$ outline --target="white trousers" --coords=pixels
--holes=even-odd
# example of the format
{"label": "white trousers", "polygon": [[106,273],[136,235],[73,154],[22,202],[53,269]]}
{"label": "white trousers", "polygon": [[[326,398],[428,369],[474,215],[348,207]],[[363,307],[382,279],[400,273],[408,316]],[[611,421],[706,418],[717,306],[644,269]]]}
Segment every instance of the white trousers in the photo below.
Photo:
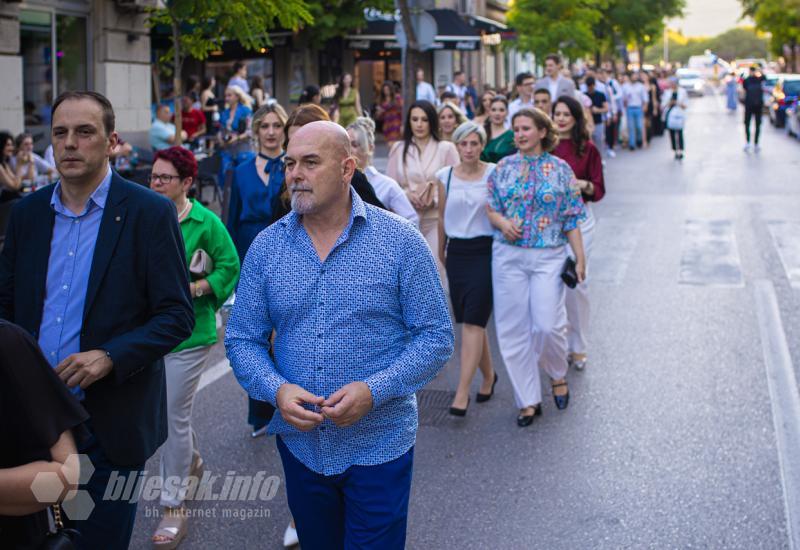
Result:
{"label": "white trousers", "polygon": [[[590,259],[595,231],[596,221],[589,204],[586,204],[587,218],[580,226],[587,266],[586,270],[587,278],[573,289],[566,288],[566,307],[568,323],[568,352],[573,353],[586,354],[588,347],[588,338],[590,315],[589,286],[588,288]],[[568,247],[569,255],[574,259],[573,251]]]}
{"label": "white trousers", "polygon": [[199,454],[196,435],[191,425],[191,419],[194,398],[211,346],[200,346],[165,355],[165,365],[167,390],[168,438],[163,447],[160,465],[160,473],[163,484],[159,503],[163,506],[178,507],[185,500],[187,485],[184,481],[190,474],[191,466],[195,455]]}
{"label": "white trousers", "polygon": [[560,277],[567,255],[565,247],[537,249],[529,249],[495,242],[493,246],[492,271],[495,322],[500,350],[514,390],[516,405],[520,408],[536,405],[542,401],[539,367],[552,379],[562,379],[567,373],[566,356],[567,352],[565,294],[566,287]]}

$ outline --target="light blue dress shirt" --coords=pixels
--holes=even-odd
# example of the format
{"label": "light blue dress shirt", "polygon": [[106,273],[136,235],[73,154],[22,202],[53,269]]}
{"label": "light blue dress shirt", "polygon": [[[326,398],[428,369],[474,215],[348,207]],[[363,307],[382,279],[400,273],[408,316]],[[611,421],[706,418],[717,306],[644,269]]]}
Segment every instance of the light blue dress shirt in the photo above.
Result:
{"label": "light blue dress shirt", "polygon": [[[327,397],[348,383],[361,380],[369,386],[373,397],[373,409],[354,425],[341,429],[327,419],[313,430],[304,433],[287,424],[277,411],[269,426],[269,432],[278,434],[295,457],[313,471],[327,475],[340,474],[353,465],[379,465],[400,457],[414,445],[417,427],[417,406],[415,392],[431,380],[452,354],[454,338],[448,308],[432,254],[421,234],[411,223],[387,211],[365,204],[351,188],[352,207],[350,221],[325,261],[321,262],[298,214],[292,212],[260,233],[252,243],[243,265],[236,301],[227,328],[225,343],[234,374],[251,397],[275,404],[278,388],[286,382],[297,384],[314,394]],[[275,329],[274,362],[269,354],[269,338]]]}
{"label": "light blue dress shirt", "polygon": [[[56,184],[50,202],[55,214],[48,266],[45,297],[38,341],[50,365],[54,368],[69,355],[80,352],[80,334],[83,321],[84,306],[95,246],[110,186],[112,172],[110,166],[105,177],[89,199],[83,211],[77,216],[61,202],[61,181]],[[77,386],[71,390],[81,400],[84,396],[83,391]]]}

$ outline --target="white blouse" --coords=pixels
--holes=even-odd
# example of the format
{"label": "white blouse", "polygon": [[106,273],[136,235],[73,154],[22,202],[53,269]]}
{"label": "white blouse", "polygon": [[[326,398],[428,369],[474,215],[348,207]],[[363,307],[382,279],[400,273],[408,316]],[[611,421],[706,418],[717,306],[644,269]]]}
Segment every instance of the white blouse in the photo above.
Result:
{"label": "white blouse", "polygon": [[437,177],[445,188],[447,195],[444,216],[444,225],[445,233],[449,238],[468,239],[484,236],[493,236],[493,230],[486,211],[489,196],[487,182],[496,165],[488,162],[481,179],[476,181],[461,180],[454,172],[450,179],[449,192],[447,190],[448,179],[452,167],[444,167],[436,173]]}

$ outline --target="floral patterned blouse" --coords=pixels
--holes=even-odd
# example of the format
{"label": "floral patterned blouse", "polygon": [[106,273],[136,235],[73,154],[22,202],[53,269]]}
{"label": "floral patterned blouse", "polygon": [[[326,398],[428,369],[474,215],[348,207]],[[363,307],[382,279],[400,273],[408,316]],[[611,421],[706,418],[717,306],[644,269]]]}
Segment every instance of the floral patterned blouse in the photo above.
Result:
{"label": "floral patterned blouse", "polygon": [[516,153],[501,160],[488,180],[489,204],[492,209],[521,226],[522,238],[513,242],[508,242],[499,230],[495,229],[495,240],[524,248],[554,248],[567,244],[566,233],[576,228],[586,215],[583,201],[572,170],[566,162],[548,153],[537,156],[526,156]]}

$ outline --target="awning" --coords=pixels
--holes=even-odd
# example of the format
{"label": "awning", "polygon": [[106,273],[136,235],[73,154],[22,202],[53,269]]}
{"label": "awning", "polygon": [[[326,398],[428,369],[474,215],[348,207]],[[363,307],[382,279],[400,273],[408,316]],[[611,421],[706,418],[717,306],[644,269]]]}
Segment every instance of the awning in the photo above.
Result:
{"label": "awning", "polygon": [[[449,50],[476,51],[480,48],[481,40],[481,35],[461,18],[456,11],[449,9],[432,9],[426,10],[437,22],[437,35],[430,50]],[[401,48],[395,33],[395,26],[397,22],[391,15],[386,17],[368,20],[367,25],[359,32],[346,36],[346,48],[360,50],[392,50]]]}
{"label": "awning", "polygon": [[490,34],[495,34],[508,30],[508,26],[505,24],[495,20],[486,17],[475,15],[469,15],[469,24],[474,28],[480,32],[484,32]]}

